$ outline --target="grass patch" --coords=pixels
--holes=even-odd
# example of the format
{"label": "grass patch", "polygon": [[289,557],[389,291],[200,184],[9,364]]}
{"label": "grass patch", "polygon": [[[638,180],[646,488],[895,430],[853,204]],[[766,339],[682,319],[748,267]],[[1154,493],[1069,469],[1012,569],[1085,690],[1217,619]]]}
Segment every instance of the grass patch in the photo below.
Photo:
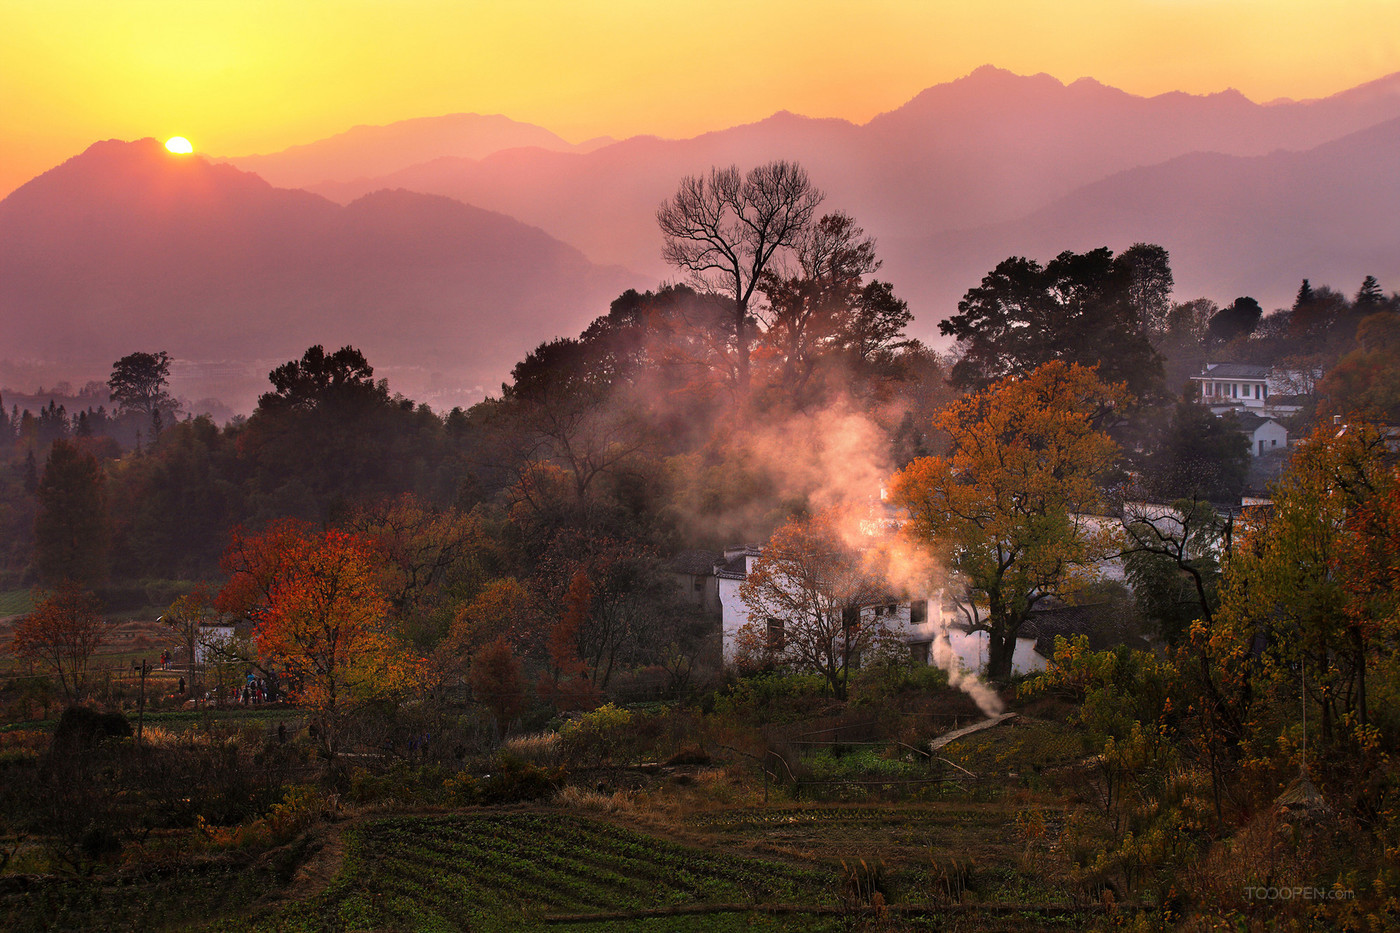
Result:
{"label": "grass patch", "polygon": [[1003,724],[968,735],[943,747],[936,754],[953,762],[981,776],[994,777],[1010,774],[1027,775],[1072,765],[1082,760],[1086,754],[1082,733],[1065,723],[1019,717]]}
{"label": "grass patch", "polygon": [[929,776],[928,768],[924,764],[888,756],[885,749],[869,746],[851,747],[835,746],[804,757],[801,762],[808,769],[811,780],[855,780],[887,778],[892,779],[916,779]]}
{"label": "grass patch", "polygon": [[33,610],[33,602],[31,592],[28,588],[0,592],[0,617],[26,614]]}

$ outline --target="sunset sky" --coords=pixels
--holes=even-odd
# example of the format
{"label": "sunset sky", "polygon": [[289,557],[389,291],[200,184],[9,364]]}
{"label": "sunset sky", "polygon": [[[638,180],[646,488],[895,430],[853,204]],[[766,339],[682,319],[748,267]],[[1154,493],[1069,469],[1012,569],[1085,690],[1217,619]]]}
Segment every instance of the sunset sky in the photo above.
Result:
{"label": "sunset sky", "polygon": [[1044,71],[1066,81],[1087,75],[1140,95],[1182,90],[1203,94],[1233,86],[1255,100],[1323,96],[1400,70],[1400,4],[1393,0],[892,0],[671,0],[119,0],[0,0],[0,195],[102,138],[186,135],[198,151],[231,156],[278,150],[364,124],[456,112],[500,113],[546,127],[571,140],[643,133],[682,136],[761,118],[779,109],[860,121],[897,106],[922,89],[990,63],[1024,74]]}

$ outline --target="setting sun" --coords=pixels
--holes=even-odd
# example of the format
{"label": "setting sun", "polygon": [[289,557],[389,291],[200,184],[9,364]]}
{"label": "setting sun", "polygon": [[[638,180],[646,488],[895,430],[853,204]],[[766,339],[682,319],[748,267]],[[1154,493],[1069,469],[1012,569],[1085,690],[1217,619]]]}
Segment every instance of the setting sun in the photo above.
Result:
{"label": "setting sun", "polygon": [[166,141],[165,146],[170,152],[180,154],[189,154],[193,152],[192,144],[185,137],[179,136],[170,138]]}

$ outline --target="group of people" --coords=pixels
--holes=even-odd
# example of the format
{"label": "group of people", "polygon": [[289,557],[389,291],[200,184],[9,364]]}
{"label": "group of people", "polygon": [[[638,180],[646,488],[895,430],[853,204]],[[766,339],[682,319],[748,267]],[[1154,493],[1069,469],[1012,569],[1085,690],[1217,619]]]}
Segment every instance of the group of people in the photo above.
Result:
{"label": "group of people", "polygon": [[233,699],[243,705],[260,704],[271,700],[268,686],[264,678],[256,676],[251,672],[246,675],[245,684],[240,689],[236,689]]}

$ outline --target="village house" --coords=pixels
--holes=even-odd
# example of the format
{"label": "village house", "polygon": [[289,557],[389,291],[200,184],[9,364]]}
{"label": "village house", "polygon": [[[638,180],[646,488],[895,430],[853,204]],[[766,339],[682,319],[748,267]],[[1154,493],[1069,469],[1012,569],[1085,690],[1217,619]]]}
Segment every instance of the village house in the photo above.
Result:
{"label": "village house", "polygon": [[1236,410],[1250,410],[1261,411],[1268,405],[1270,367],[1239,363],[1207,363],[1203,372],[1190,378],[1198,384],[1200,400],[1216,414]]}
{"label": "village house", "polygon": [[[928,665],[951,655],[967,670],[980,671],[987,665],[988,633],[974,630],[951,590],[940,588],[926,596],[910,596],[891,593],[853,610],[861,623],[883,624],[907,647],[912,663]],[[755,545],[729,547],[722,552],[701,550],[684,551],[668,564],[683,597],[709,614],[715,622],[715,643],[706,655],[730,665],[734,659],[741,627],[751,622],[738,590],[763,550]],[[1015,675],[1044,671],[1052,654],[1055,634],[1089,634],[1096,645],[1112,627],[1104,623],[1102,610],[1079,608],[1071,610],[1060,608],[1036,611],[1019,632],[1011,666]],[[768,620],[770,638],[782,638],[783,620]],[[1092,629],[1076,630],[1075,624],[1089,618],[1095,619]]]}
{"label": "village house", "polygon": [[1198,385],[1200,401],[1218,416],[1233,414],[1254,458],[1288,447],[1288,431],[1279,419],[1300,411],[1321,373],[1276,369],[1267,366],[1239,363],[1207,363],[1204,372],[1190,378]]}
{"label": "village house", "polygon": [[1273,418],[1251,411],[1247,411],[1235,415],[1239,430],[1249,442],[1251,454],[1256,457],[1262,456],[1268,452],[1286,449],[1288,444],[1288,433],[1286,428]]}

